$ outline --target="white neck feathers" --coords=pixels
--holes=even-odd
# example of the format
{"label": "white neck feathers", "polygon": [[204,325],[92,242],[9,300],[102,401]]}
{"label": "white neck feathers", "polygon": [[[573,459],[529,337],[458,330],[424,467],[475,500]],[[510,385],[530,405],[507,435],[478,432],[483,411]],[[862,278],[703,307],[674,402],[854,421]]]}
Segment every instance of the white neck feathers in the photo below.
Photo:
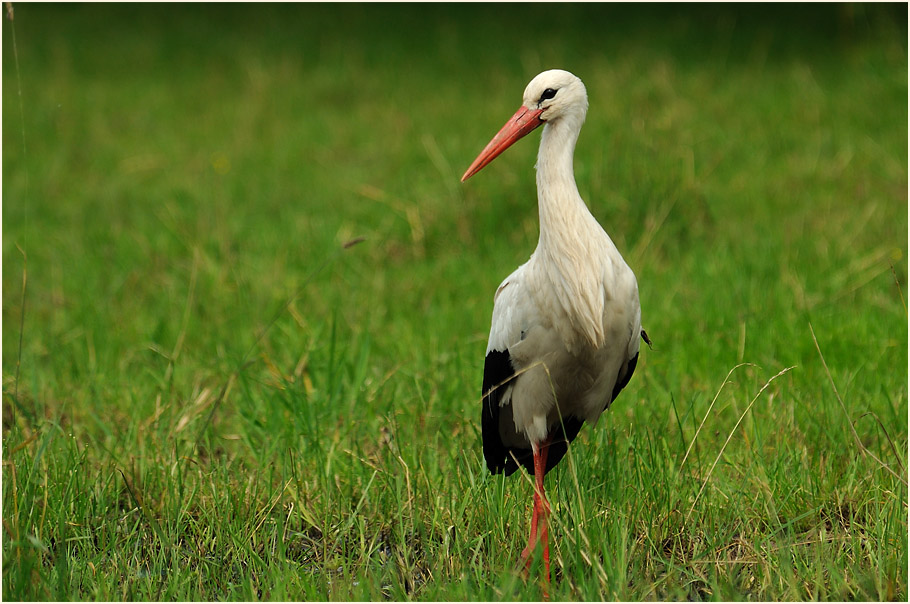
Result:
{"label": "white neck feathers", "polygon": [[568,338],[581,333],[588,344],[598,348],[604,344],[604,315],[605,293],[603,286],[604,272],[612,242],[590,212],[577,190],[573,166],[574,149],[583,119],[567,114],[558,120],[546,124],[543,130],[537,164],[537,179],[540,222],[540,237],[536,253],[538,267],[544,271],[546,278],[558,295],[559,302],[575,330],[566,334],[566,345],[571,348],[575,346]]}

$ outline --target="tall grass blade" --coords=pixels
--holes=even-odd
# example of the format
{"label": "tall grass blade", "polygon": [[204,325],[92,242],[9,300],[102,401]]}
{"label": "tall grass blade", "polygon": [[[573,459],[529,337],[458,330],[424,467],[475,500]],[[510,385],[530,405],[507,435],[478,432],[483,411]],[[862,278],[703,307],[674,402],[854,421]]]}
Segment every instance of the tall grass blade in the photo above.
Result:
{"label": "tall grass blade", "polygon": [[686,516],[685,522],[688,523],[689,519],[697,504],[719,460],[740,424],[754,404],[767,387],[776,379],[793,369],[795,365],[782,370],[766,382],[747,406],[731,430],[717,455],[708,472],[697,495],[696,496],[689,511]]}

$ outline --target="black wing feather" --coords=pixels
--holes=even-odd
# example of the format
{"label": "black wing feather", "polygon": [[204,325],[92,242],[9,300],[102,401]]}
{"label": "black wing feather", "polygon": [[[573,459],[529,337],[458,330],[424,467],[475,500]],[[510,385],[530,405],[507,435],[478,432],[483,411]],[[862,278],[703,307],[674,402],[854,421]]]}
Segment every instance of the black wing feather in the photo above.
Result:
{"label": "black wing feather", "polygon": [[508,475],[515,471],[516,467],[507,468],[510,461],[514,465],[502,440],[499,430],[501,408],[500,403],[505,388],[514,378],[514,371],[508,351],[491,350],[486,356],[484,370],[482,392],[483,397],[482,408],[482,433],[484,457],[491,473],[495,474],[504,472]]}
{"label": "black wing feather", "polygon": [[628,360],[626,364],[620,371],[617,377],[617,380],[613,390],[610,402],[611,403],[615,400],[620,392],[630,381],[636,367],[639,353],[636,353],[632,358]]}

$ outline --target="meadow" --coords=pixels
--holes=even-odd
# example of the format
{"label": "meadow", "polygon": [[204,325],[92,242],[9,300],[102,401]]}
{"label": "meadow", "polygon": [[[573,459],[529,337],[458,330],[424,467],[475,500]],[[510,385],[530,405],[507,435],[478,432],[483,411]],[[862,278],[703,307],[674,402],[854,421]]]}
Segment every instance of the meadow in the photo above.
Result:
{"label": "meadow", "polygon": [[644,348],[633,380],[595,427],[584,427],[566,459],[546,479],[552,506],[553,600],[898,600],[908,599],[907,5],[728,6],[724,5],[13,5],[15,18],[2,23],[2,597],[14,600],[539,600],[543,587],[516,569],[527,536],[532,487],[526,475],[490,476],[484,466],[479,435],[481,374],[494,288],[535,249],[538,232],[533,166],[539,134],[533,133],[464,185],[459,176],[518,105],[526,82],[544,68],[567,68],[585,81],[591,105],[574,159],[579,190],[638,276],[644,324],[654,348]]}

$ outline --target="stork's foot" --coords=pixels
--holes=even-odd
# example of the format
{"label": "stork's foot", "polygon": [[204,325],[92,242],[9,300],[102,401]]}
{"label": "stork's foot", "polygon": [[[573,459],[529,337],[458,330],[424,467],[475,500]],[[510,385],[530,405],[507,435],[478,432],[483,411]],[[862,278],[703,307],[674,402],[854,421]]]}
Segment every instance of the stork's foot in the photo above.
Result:
{"label": "stork's foot", "polygon": [[[536,542],[527,546],[521,553],[519,565],[523,572],[526,579],[530,577],[530,573],[535,551],[539,542]],[[549,558],[549,552],[546,545],[543,554],[544,568],[544,572],[541,583],[543,600],[548,602],[549,598],[550,571]]]}
{"label": "stork's foot", "polygon": [[[525,572],[529,572],[534,558],[535,551],[539,542],[536,542],[532,544],[531,543],[522,550],[520,557],[520,566],[524,567]],[[549,584],[550,574],[550,561],[548,544],[544,541],[543,546],[543,557],[545,576],[545,581]]]}
{"label": "stork's foot", "polygon": [[530,572],[532,561],[533,561],[534,551],[536,548],[536,543],[534,547],[530,544],[521,551],[519,566],[524,568],[524,570],[526,573]]}

